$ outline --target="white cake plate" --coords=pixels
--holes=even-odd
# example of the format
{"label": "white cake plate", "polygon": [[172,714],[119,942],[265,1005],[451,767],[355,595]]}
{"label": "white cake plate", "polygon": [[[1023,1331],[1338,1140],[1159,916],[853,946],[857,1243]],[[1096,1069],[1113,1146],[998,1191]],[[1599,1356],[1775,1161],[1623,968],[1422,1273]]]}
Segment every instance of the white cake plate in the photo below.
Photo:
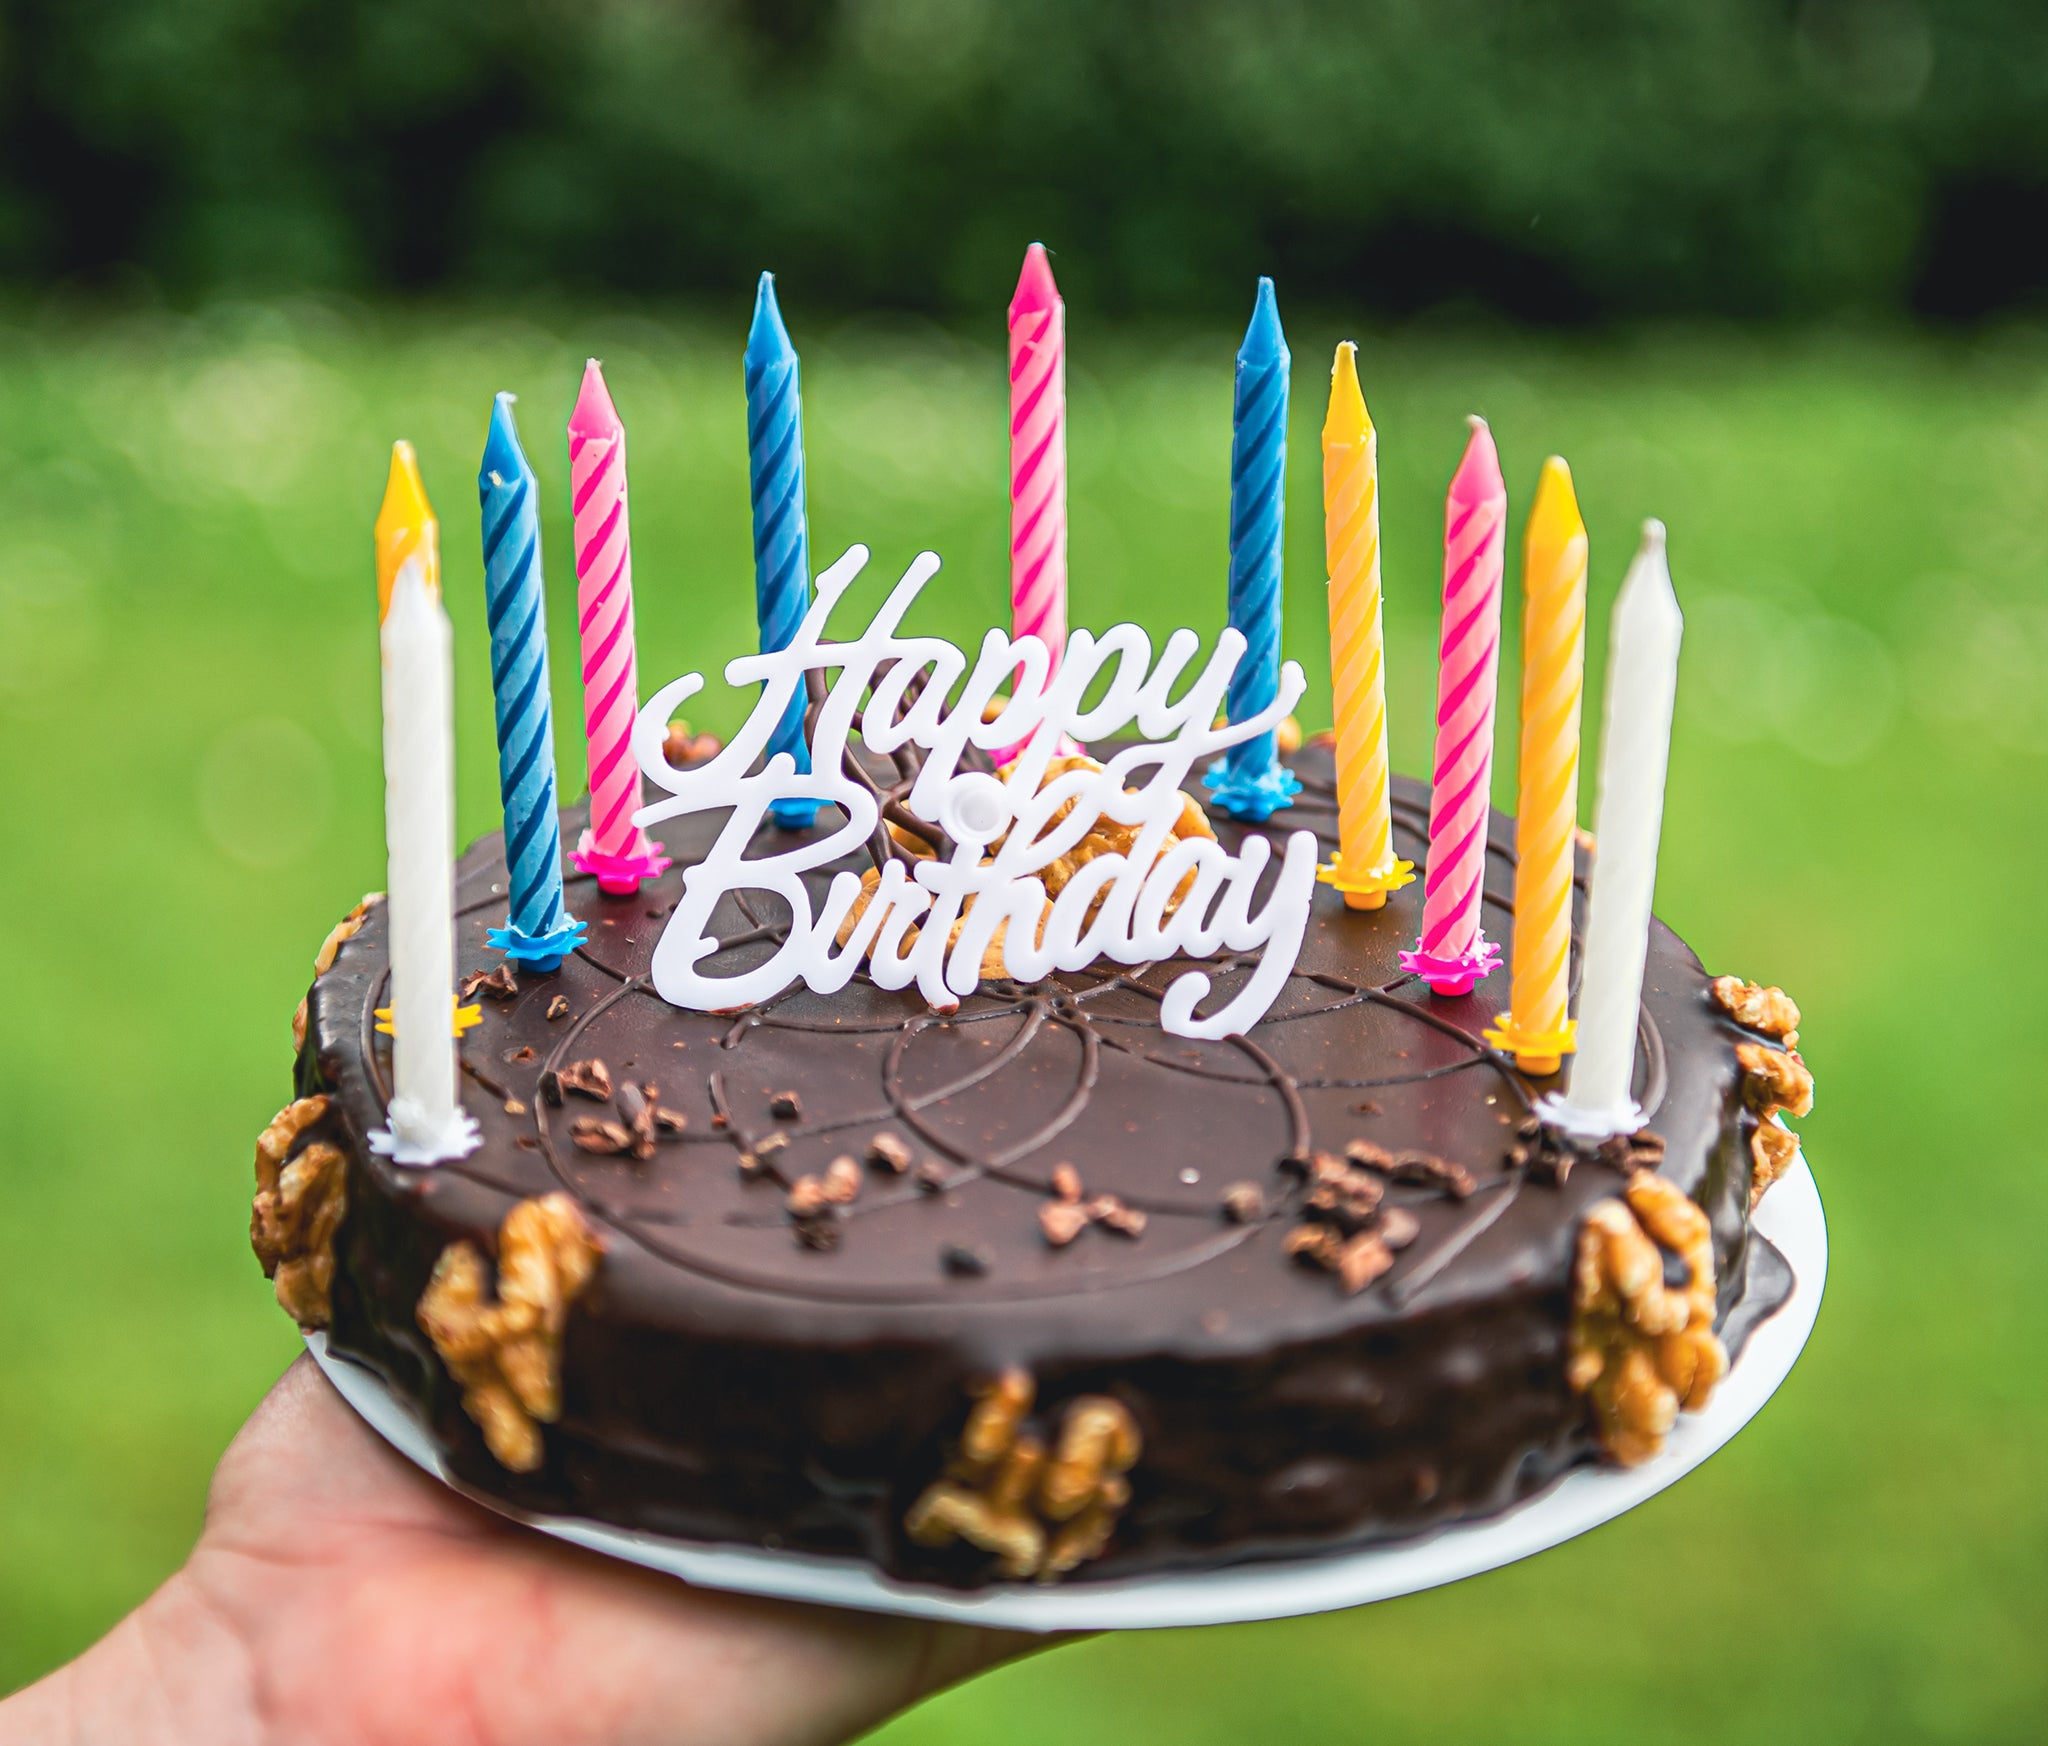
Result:
{"label": "white cake plate", "polygon": [[[1199,1626],[1297,1616],[1369,1603],[1460,1580],[1546,1550],[1611,1520],[1661,1491],[1712,1456],[1753,1418],[1788,1375],[1814,1327],[1825,1281],[1828,1241],[1815,1180],[1801,1157],[1763,1199],[1753,1223],[1786,1257],[1796,1278],[1792,1299],[1756,1331],[1706,1411],[1681,1417],[1662,1454],[1634,1470],[1578,1467],[1543,1492],[1502,1514],[1388,1545],[1295,1560],[1059,1586],[1001,1584],[971,1594],[893,1581],[854,1561],[682,1541],[569,1518],[525,1515],[482,1496],[475,1501],[563,1540],[708,1587],[783,1599],[1034,1632],[1084,1631]],[[419,1423],[371,1370],[328,1354],[323,1334],[305,1336],[310,1353],[349,1404],[402,1455],[466,1495],[477,1496],[448,1475]]]}

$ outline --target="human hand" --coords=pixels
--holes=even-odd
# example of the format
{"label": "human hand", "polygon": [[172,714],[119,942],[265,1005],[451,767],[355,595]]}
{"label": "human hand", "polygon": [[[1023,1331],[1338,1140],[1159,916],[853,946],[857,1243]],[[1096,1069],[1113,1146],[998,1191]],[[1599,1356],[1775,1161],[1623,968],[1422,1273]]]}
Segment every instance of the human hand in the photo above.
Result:
{"label": "human hand", "polygon": [[273,1746],[666,1746],[822,1746],[847,1739],[915,1700],[1030,1647],[1032,1640],[1006,1633],[758,1600],[701,1589],[568,1546],[493,1515],[419,1473],[367,1429],[304,1356],[288,1369],[225,1453],[213,1479],[203,1534],[184,1568],[86,1655],[0,1706],[0,1746]]}

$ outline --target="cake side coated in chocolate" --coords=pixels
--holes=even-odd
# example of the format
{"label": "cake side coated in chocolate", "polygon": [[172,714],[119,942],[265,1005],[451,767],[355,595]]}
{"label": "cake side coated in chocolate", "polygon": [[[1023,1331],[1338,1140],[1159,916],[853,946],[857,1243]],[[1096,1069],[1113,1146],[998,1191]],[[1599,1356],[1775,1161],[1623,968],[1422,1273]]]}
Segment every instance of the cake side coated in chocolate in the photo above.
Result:
{"label": "cake side coated in chocolate", "polygon": [[[1576,1238],[1587,1208],[1621,1192],[1622,1174],[1587,1160],[1560,1179],[1530,1165],[1522,1132],[1534,1087],[1478,1039],[1507,999],[1504,971],[1463,999],[1437,1000],[1395,963],[1419,931],[1420,885],[1359,913],[1322,887],[1294,976],[1249,1036],[1201,1043],[1160,1031],[1157,994],[1186,965],[1096,970],[1030,988],[987,982],[950,1017],[861,979],[829,999],[801,990],[738,1014],[671,1009],[646,984],[647,963],[683,876],[721,820],[680,819],[658,831],[677,867],[630,899],[569,885],[590,939],[557,973],[524,976],[461,1038],[465,1103],[486,1132],[481,1151],[429,1171],[395,1166],[366,1149],[389,1094],[382,906],[373,906],[311,991],[298,1090],[330,1099],[312,1134],[346,1158],[346,1210],[335,1241],[329,1349],[373,1366],[416,1409],[464,1485],[513,1506],[680,1536],[864,1559],[893,1576],[971,1587],[1002,1573],[1003,1556],[949,1535],[909,1533],[969,1424],[997,1424],[991,1378],[1024,1378],[1000,1456],[1040,1437],[1054,1458],[1120,1414],[1134,1446],[1127,1472],[1108,1458],[1096,1555],[1066,1581],[1320,1552],[1500,1510],[1598,1451],[1587,1401],[1567,1381]],[[1665,1149],[1657,1166],[1711,1222],[1721,1325],[1731,1339],[1784,1301],[1790,1276],[1749,1228],[1752,1114],[1735,1050],[1749,1037],[1710,1000],[1708,978],[1682,941],[1653,923],[1635,1091]],[[497,1260],[508,1212],[554,1193],[568,1196],[604,1250],[560,1322],[558,1416],[537,1433],[525,1472],[494,1456],[418,1314],[437,1263],[457,1243]],[[1392,1262],[1364,1283],[1291,1254],[1311,1198],[1349,1147],[1362,1162]],[[462,858],[457,904],[464,970],[497,967],[483,934],[503,918],[503,844],[492,836]],[[1313,745],[1292,760],[1308,789],[1266,832],[1336,829],[1329,752]],[[726,899],[719,969],[773,949],[775,912]],[[1512,826],[1493,818],[1485,923],[1505,945],[1511,924]],[[1427,793],[1396,782],[1397,850],[1421,862]],[[1250,828],[1216,820],[1227,847]],[[1210,962],[1220,999],[1235,973]]]}

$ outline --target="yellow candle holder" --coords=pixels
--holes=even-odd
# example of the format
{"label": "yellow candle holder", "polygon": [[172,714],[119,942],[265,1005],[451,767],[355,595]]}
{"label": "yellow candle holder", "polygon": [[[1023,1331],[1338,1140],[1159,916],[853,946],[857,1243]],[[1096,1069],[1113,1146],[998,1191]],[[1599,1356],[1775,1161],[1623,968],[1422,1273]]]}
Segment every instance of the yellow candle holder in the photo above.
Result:
{"label": "yellow candle holder", "polygon": [[1318,869],[1317,879],[1341,893],[1346,907],[1356,910],[1375,910],[1383,907],[1388,894],[1414,882],[1414,863],[1394,857],[1375,869],[1356,872],[1344,866],[1340,855],[1333,855],[1332,859]]}
{"label": "yellow candle holder", "polygon": [[[452,1012],[452,1035],[458,1038],[481,1023],[481,1007],[476,1004],[463,1006],[451,996]],[[395,1035],[392,1008],[375,1008],[375,1031],[385,1035]]]}
{"label": "yellow candle holder", "polygon": [[1576,1051],[1576,1022],[1568,1020],[1556,1029],[1538,1030],[1523,1027],[1512,1013],[1504,1013],[1482,1036],[1488,1046],[1513,1055],[1520,1071],[1535,1077],[1547,1077],[1561,1070],[1563,1057]]}

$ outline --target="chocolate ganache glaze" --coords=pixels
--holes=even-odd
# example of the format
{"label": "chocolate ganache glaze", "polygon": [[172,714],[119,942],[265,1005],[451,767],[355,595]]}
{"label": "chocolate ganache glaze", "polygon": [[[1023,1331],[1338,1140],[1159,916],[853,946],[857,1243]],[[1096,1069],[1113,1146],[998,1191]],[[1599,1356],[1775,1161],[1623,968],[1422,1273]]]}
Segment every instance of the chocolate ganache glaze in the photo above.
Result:
{"label": "chocolate ganache glaze", "polygon": [[[389,1094],[384,911],[378,904],[313,987],[298,1090],[332,1096],[319,1132],[346,1153],[348,1212],[337,1237],[329,1349],[374,1368],[418,1413],[461,1483],[507,1505],[674,1535],[862,1559],[895,1576],[971,1588],[998,1572],[988,1551],[913,1541],[904,1516],[945,1468],[977,1387],[1006,1369],[1029,1373],[1042,1414],[1085,1395],[1121,1402],[1143,1445],[1113,1536],[1069,1581],[1327,1551],[1503,1509],[1599,1451],[1591,1414],[1565,1377],[1575,1235],[1588,1206],[1621,1190],[1621,1174],[1589,1159],[1555,1182],[1514,1157],[1536,1085],[1478,1039],[1507,997],[1504,971],[1464,999],[1435,999],[1395,961],[1419,932],[1420,882],[1364,913],[1319,886],[1306,943],[1279,1001],[1249,1035],[1200,1043],[1161,1032],[1157,1003],[1176,966],[1121,974],[1113,964],[1032,987],[988,981],[949,1018],[861,979],[829,999],[799,989],[761,1006],[721,1016],[671,1009],[648,986],[649,957],[688,868],[723,820],[712,813],[658,831],[677,867],[629,899],[570,882],[590,939],[555,974],[528,974],[460,1040],[465,1100],[486,1138],[470,1158],[420,1171],[369,1154]],[[605,1252],[568,1314],[561,1349],[562,1403],[534,1472],[513,1473],[493,1458],[415,1313],[439,1255],[460,1238],[494,1256],[501,1222],[517,1203],[561,1190],[574,1197]],[[1746,1034],[1713,1005],[1699,961],[1670,930],[1653,923],[1634,1090],[1665,1150],[1659,1168],[1707,1212],[1713,1232],[1721,1332],[1731,1347],[1790,1294],[1784,1262],[1749,1230],[1751,1131],[1734,1050]],[[1438,1155],[1471,1173],[1464,1198],[1395,1173],[1384,1193],[1417,1227],[1389,1270],[1358,1293],[1285,1251],[1303,1198],[1302,1161],[1356,1141]],[[543,1075],[594,1058],[620,1083],[652,1082],[686,1126],[644,1160],[573,1146],[568,1122],[597,1104],[550,1104]],[[901,1139],[926,1178],[870,1167],[824,1249],[803,1244],[784,1204],[787,1185],[880,1135]],[[503,840],[493,835],[463,856],[457,904],[463,968],[495,968],[484,935],[504,911]],[[1056,1248],[1039,1221],[1060,1165],[1146,1216],[1135,1238],[1098,1225]],[[1335,832],[1331,754],[1313,743],[1292,760],[1307,789],[1267,830]],[[778,915],[755,894],[720,913],[721,971],[773,949]],[[1485,922],[1504,943],[1511,929],[1512,826],[1492,819]],[[1427,792],[1401,779],[1393,797],[1398,852],[1422,861]],[[1214,961],[1217,1000],[1244,974]],[[1252,827],[1215,821],[1227,847]]]}

